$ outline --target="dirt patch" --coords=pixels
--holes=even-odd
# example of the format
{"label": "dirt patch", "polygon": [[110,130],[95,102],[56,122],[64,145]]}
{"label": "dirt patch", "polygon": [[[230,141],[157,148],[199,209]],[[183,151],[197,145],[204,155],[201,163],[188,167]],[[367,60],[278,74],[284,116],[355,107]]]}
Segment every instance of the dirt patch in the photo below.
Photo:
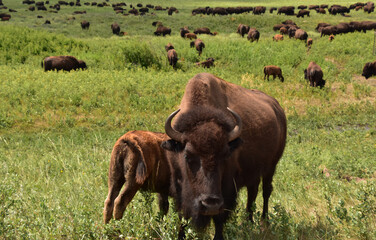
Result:
{"label": "dirt patch", "polygon": [[362,76],[357,74],[354,74],[352,77],[352,79],[356,82],[360,84],[363,84],[372,86],[376,86],[376,78],[372,78],[364,79],[366,78]]}

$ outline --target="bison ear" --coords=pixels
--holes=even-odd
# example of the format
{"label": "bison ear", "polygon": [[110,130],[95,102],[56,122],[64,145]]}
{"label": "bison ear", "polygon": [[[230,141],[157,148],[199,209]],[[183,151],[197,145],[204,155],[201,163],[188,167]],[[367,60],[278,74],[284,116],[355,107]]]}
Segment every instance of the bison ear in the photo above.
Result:
{"label": "bison ear", "polygon": [[178,152],[179,152],[183,151],[184,147],[185,146],[181,143],[172,139],[165,141],[162,142],[161,147],[169,151]]}
{"label": "bison ear", "polygon": [[229,141],[230,152],[232,152],[237,148],[243,143],[242,139],[238,138],[236,138],[236,139],[230,142]]}

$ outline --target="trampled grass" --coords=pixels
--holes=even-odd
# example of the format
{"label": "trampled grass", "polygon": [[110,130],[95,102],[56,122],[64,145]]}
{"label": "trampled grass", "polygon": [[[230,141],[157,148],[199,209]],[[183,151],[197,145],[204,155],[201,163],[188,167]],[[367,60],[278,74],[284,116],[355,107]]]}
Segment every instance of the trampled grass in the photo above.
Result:
{"label": "trampled grass", "polygon": [[[283,157],[278,165],[274,180],[274,189],[270,202],[270,227],[262,232],[259,222],[262,202],[261,191],[257,199],[255,225],[245,220],[246,191],[242,190],[238,199],[238,204],[225,228],[225,239],[376,239],[375,179],[376,131],[375,78],[365,80],[361,75],[364,64],[375,59],[372,53],[374,32],[341,34],[332,43],[313,30],[319,22],[337,23],[359,20],[373,20],[375,15],[352,11],[349,18],[312,13],[310,18],[300,19],[267,13],[261,17],[248,14],[225,16],[191,16],[191,9],[200,6],[267,6],[300,5],[306,2],[212,1],[203,3],[199,1],[147,1],[153,5],[176,6],[180,12],[171,16],[164,12],[143,16],[128,16],[116,15],[111,8],[86,7],[63,7],[59,13],[25,11],[26,6],[17,1],[3,0],[4,4],[18,11],[9,22],[0,22],[0,176],[0,239],[176,239],[179,220],[172,206],[167,216],[160,217],[154,193],[139,192],[126,210],[122,220],[105,225],[102,222],[103,203],[107,193],[107,174],[110,155],[114,142],[125,132],[137,129],[163,132],[165,118],[178,106],[188,80],[198,73],[205,71],[242,86],[261,90],[276,98],[285,110],[288,120],[288,140]],[[288,39],[281,42],[272,42],[272,25],[291,18],[312,37],[314,44],[308,52],[304,42]],[[44,72],[41,67],[42,58],[52,55],[72,55],[87,62],[87,71],[59,72]],[[204,26],[218,32],[217,36],[198,36],[207,44],[201,57],[189,45],[189,41],[180,37],[177,30],[185,25],[192,29]],[[310,61],[315,61],[322,67],[327,84],[323,89],[310,88],[304,78],[303,71]],[[234,32],[240,22],[259,28],[261,34],[260,42],[251,43]],[[263,79],[263,67],[270,64],[281,66],[285,81]],[[168,64],[164,47],[169,42],[175,46],[179,59],[177,69],[173,70]],[[154,37],[152,22],[157,20],[172,28],[172,36]],[[211,239],[215,231],[212,226],[204,233],[198,233],[189,227],[188,239]],[[210,69],[196,68],[195,62],[205,60],[208,56],[215,58],[215,67]],[[110,25],[116,20],[128,35],[120,37],[111,35]],[[92,23],[88,31],[82,31],[79,22],[85,19]],[[348,1],[328,1],[324,3],[350,5]],[[73,15],[73,10],[88,10],[86,15]],[[43,24],[46,19],[51,19],[51,25]],[[319,0],[309,4],[323,4]],[[41,20],[35,15],[44,15]]]}

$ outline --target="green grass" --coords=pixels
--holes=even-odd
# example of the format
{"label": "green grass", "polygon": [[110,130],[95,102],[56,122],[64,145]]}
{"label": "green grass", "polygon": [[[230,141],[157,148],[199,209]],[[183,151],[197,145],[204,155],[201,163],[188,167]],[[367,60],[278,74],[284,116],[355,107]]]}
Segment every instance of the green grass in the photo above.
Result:
{"label": "green grass", "polygon": [[[191,9],[200,6],[275,6],[308,4],[306,2],[280,1],[265,2],[259,1],[163,1],[151,0],[146,3],[177,7],[180,12],[169,17],[166,12],[143,16],[128,16],[116,15],[111,8],[85,7],[63,7],[59,13],[24,11],[28,7],[19,1],[2,0],[5,5],[18,11],[9,22],[0,22],[0,239],[153,239],[176,239],[179,220],[173,209],[164,217],[159,216],[155,195],[147,192],[139,192],[125,211],[123,219],[106,225],[102,223],[103,204],[107,194],[107,171],[112,148],[116,140],[126,132],[134,129],[164,132],[164,120],[178,106],[188,79],[203,71],[212,73],[228,81],[245,87],[258,89],[276,98],[285,110],[288,120],[288,141],[274,178],[274,189],[270,201],[270,227],[261,232],[260,222],[262,198],[260,193],[257,199],[255,225],[246,220],[246,191],[241,190],[237,207],[226,225],[225,239],[376,239],[375,185],[376,181],[376,129],[375,78],[365,80],[361,75],[364,64],[375,59],[372,53],[374,37],[373,32],[338,35],[332,43],[313,30],[319,22],[337,23],[358,20],[373,20],[375,13],[351,12],[351,18],[312,13],[310,18],[299,19],[267,13],[261,17],[248,14],[225,16],[191,16]],[[313,38],[313,46],[308,52],[304,43],[290,38],[278,43],[272,41],[272,25],[291,18]],[[42,58],[51,55],[72,55],[87,62],[88,70],[68,72],[44,72],[41,67]],[[201,57],[189,45],[190,41],[181,38],[177,30],[185,25],[192,29],[204,26],[218,32],[217,36],[199,36],[207,44]],[[327,85],[322,89],[311,88],[303,77],[303,71],[310,61],[315,61],[322,67]],[[260,42],[250,43],[235,33],[238,23],[245,23],[258,28],[261,34]],[[285,80],[284,84],[277,80],[263,81],[263,67],[270,64],[281,66]],[[168,64],[164,47],[169,42],[175,46],[179,59],[177,70],[172,69]],[[157,20],[172,28],[172,36],[162,37],[152,36],[155,29],[150,23]],[[211,239],[215,228],[211,226],[205,233],[198,233],[189,227],[188,239]],[[215,57],[215,67],[209,69],[197,68],[194,63],[208,57]],[[128,36],[113,36],[110,27],[115,20]],[[79,23],[84,19],[92,22],[89,31],[82,31]],[[67,20],[75,10],[87,10],[87,15],[74,15],[76,20]],[[329,4],[337,3],[347,5],[355,2],[329,1]],[[43,25],[45,19],[51,19],[52,25]],[[318,0],[309,4],[322,4]],[[38,20],[35,15],[44,15]]]}

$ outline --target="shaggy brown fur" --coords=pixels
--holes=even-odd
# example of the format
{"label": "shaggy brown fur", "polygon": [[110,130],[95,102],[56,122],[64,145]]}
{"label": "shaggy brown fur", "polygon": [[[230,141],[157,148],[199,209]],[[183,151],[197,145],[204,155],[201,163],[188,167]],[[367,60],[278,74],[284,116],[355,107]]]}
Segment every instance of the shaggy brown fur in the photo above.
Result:
{"label": "shaggy brown fur", "polygon": [[77,60],[75,57],[71,56],[51,56],[44,59],[41,64],[45,71],[54,70],[58,70],[56,71],[63,70],[68,71],[80,69],[85,70],[87,67],[85,62],[81,60]]}
{"label": "shaggy brown fur", "polygon": [[190,45],[191,48],[195,47],[199,54],[199,56],[200,56],[203,50],[204,47],[205,49],[205,45],[201,39],[196,39],[196,40],[191,42]]}
{"label": "shaggy brown fur", "polygon": [[171,49],[167,52],[168,62],[169,60],[169,65],[173,66],[175,69],[178,59],[178,57],[175,49]]}
{"label": "shaggy brown fur", "polygon": [[193,39],[197,39],[197,35],[193,33],[186,33],[185,36],[185,38],[187,38],[191,40]]}
{"label": "shaggy brown fur", "polygon": [[324,87],[326,81],[324,80],[323,79],[323,73],[320,66],[315,63],[316,62],[311,61],[308,66],[308,68],[304,70],[304,77],[310,82],[310,86],[315,87],[320,87],[320,88]]}
{"label": "shaggy brown fur", "polygon": [[212,58],[207,58],[207,60],[201,62],[197,62],[196,65],[199,66],[203,66],[205,68],[209,68],[213,66],[214,66],[214,59]]}
{"label": "shaggy brown fur", "polygon": [[247,39],[251,41],[251,42],[255,41],[259,42],[258,41],[260,37],[260,35],[259,31],[255,28],[250,28],[249,32],[248,33]]}

